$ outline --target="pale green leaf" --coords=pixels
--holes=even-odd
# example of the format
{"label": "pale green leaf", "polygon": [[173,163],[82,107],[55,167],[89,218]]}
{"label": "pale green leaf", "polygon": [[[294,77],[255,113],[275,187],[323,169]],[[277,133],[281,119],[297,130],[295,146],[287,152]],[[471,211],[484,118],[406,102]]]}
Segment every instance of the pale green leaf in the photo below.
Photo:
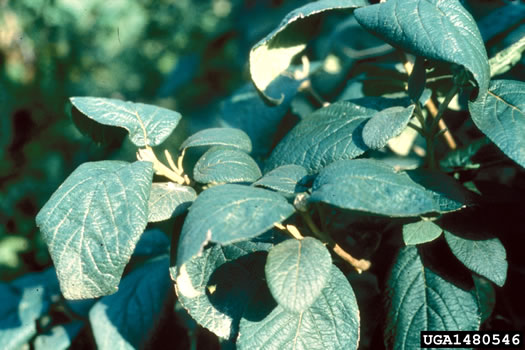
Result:
{"label": "pale green leaf", "polygon": [[304,119],[292,129],[274,149],[266,164],[266,171],[274,169],[282,165],[293,164],[302,166],[310,173],[315,173],[327,165],[337,160],[354,158],[365,152],[368,148],[362,138],[362,131],[365,124],[376,111],[376,110],[359,106],[352,103],[343,101],[334,103],[329,106],[320,109]]}
{"label": "pale green leaf", "polygon": [[224,183],[247,182],[254,182],[262,176],[261,172],[256,162],[249,155],[242,151],[235,149],[220,146],[216,146],[209,149],[197,162],[193,170],[193,176],[196,181],[203,183]]}
{"label": "pale green leaf", "polygon": [[431,221],[425,220],[420,221],[403,225],[403,238],[405,245],[415,245],[424,243],[432,241],[436,239],[440,236],[443,231],[439,226],[435,224]]}
{"label": "pale green leaf", "polygon": [[237,148],[248,153],[252,151],[252,144],[248,135],[242,130],[234,128],[208,128],[200,131],[190,136],[181,144],[180,149],[201,146],[225,146]]}
{"label": "pale green leaf", "polygon": [[307,237],[301,240],[291,239],[283,242],[270,249],[265,267],[265,274],[269,289],[277,302],[284,308],[293,312],[301,312],[307,309],[318,297],[330,278],[330,273],[332,269],[332,261],[330,253],[322,243],[316,239],[311,237]]}
{"label": "pale green leaf", "polygon": [[267,95],[267,87],[289,67],[294,57],[305,49],[307,42],[314,33],[312,31],[312,20],[327,11],[342,10],[352,10],[358,7],[367,5],[367,1],[363,0],[323,0],[310,3],[305,5],[288,13],[278,26],[264,38],[252,47],[250,54],[250,73],[255,86],[260,91],[264,97],[270,101],[278,101],[281,97],[280,95],[274,96]]}
{"label": "pale green leaf", "polygon": [[471,331],[478,330],[480,325],[480,318],[477,299],[474,291],[466,291],[445,280],[434,272],[423,265],[421,258],[416,247],[405,247],[400,252],[388,280],[387,291],[387,326],[385,330],[385,337],[387,348],[392,349],[415,349],[420,347],[420,331]]}
{"label": "pale green leaf", "polygon": [[182,116],[177,112],[156,106],[138,103],[127,102],[115,99],[91,97],[70,97],[71,103],[81,112],[89,118],[94,120],[100,124],[119,127],[126,129],[132,142],[137,146],[142,147],[147,145],[152,146],[156,146],[162,143],[174,130]]}
{"label": "pale green leaf", "polygon": [[314,183],[310,201],[315,202],[319,201],[334,205],[342,208],[362,211],[391,216],[415,216],[434,211],[439,211],[439,207],[435,202],[431,193],[415,182],[405,172],[396,172],[391,166],[376,160],[364,159],[344,160],[333,163],[322,170]]}
{"label": "pale green leaf", "polygon": [[492,281],[500,287],[504,285],[507,275],[508,263],[506,259],[506,250],[498,238],[480,239],[469,239],[455,235],[445,230],[444,233],[445,238],[454,255],[467,267],[471,270]]}
{"label": "pale green leaf", "polygon": [[154,222],[163,221],[182,214],[191,204],[196,199],[197,195],[193,188],[188,186],[184,186],[170,182],[166,182],[164,183],[153,183],[151,189],[148,205],[148,222]]}
{"label": "pale green leaf", "polygon": [[249,310],[241,320],[239,336],[237,340],[237,347],[241,350],[245,349],[316,350],[328,350],[357,349],[359,340],[360,315],[354,293],[348,281],[338,268],[332,265],[329,281],[313,304],[307,309],[301,312],[290,312],[278,304],[274,309],[271,302],[254,299],[251,305],[256,310]]}
{"label": "pale green leaf", "polygon": [[279,223],[294,213],[295,209],[282,195],[268,190],[235,184],[228,184],[212,187],[202,192],[191,206],[183,226],[179,242],[177,256],[177,263],[179,267],[194,256],[201,254],[205,246],[212,242],[223,244],[227,244],[252,238],[261,234],[273,227],[275,223]]}
{"label": "pale green leaf", "polygon": [[478,99],[474,102],[469,102],[469,109],[473,120],[477,127],[510,158],[523,167],[525,166],[525,82],[509,80],[497,80],[491,81],[488,93]]}
{"label": "pale green leaf", "polygon": [[400,107],[391,107],[383,110],[375,114],[365,125],[362,132],[363,142],[372,149],[378,149],[384,147],[390,139],[399,135],[407,126],[412,116],[415,106],[414,104],[406,108]]}
{"label": "pale green leaf", "polygon": [[56,269],[62,292],[67,299],[81,299],[98,297],[116,292],[123,271],[147,223],[148,215],[148,201],[153,173],[152,164],[148,162],[101,161],[82,164],[65,180],[40,211],[35,220],[43,234]]}
{"label": "pale green leaf", "polygon": [[458,0],[388,0],[390,1],[361,8],[355,11],[356,18],[361,25],[389,43],[415,55],[439,61],[454,63],[463,66],[472,73],[480,89],[479,96],[483,96],[487,91],[490,78],[490,71],[484,43],[475,21]]}

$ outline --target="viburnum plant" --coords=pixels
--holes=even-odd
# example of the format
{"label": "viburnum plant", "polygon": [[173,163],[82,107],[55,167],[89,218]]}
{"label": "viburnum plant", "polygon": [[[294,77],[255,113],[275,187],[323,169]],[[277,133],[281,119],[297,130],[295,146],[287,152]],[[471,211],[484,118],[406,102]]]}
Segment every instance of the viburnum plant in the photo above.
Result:
{"label": "viburnum plant", "polygon": [[[494,302],[494,286],[504,286],[508,267],[505,248],[490,225],[485,227],[477,214],[491,201],[475,177],[497,164],[504,164],[518,175],[525,165],[525,82],[491,79],[510,69],[525,47],[523,39],[489,60],[477,23],[458,0],[392,0],[372,5],[364,0],[320,0],[291,11],[274,30],[251,49],[249,63],[252,82],[222,105],[222,125],[192,134],[176,149],[163,147],[181,119],[180,113],[151,105],[94,97],[71,97],[71,102],[89,135],[116,127],[125,129],[136,148],[136,160],[109,160],[83,163],[59,187],[35,218],[48,246],[64,298],[68,300],[100,298],[86,310],[98,348],[133,348],[145,345],[167,307],[173,311],[173,280],[177,301],[197,323],[215,333],[225,344],[242,349],[352,349],[370,347],[380,324],[386,348],[418,349],[421,330],[477,330],[490,316]],[[364,35],[373,34],[378,46],[365,52],[347,49],[347,55],[336,55],[307,45],[320,34],[319,20],[330,15],[337,20],[355,18]],[[330,87],[330,71],[341,71],[349,61],[358,63],[344,79],[349,88],[334,96]],[[467,111],[470,116],[450,131],[442,116]],[[290,109],[301,119],[283,136],[274,136],[287,125],[282,120]],[[171,220],[173,233],[148,228],[149,223]],[[397,64],[371,65],[382,54],[398,58]],[[494,156],[488,163],[478,157],[489,148]],[[381,86],[388,78],[402,83]],[[200,154],[194,162],[185,153]],[[132,256],[143,258],[128,266]]]}

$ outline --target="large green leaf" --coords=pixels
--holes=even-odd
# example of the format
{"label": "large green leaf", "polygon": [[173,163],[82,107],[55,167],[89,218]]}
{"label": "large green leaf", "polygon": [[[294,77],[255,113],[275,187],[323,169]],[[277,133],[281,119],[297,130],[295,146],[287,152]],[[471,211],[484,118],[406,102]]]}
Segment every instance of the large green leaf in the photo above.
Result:
{"label": "large green leaf", "polygon": [[306,191],[306,187],[301,184],[307,175],[307,171],[301,166],[293,164],[281,166],[267,173],[260,179],[254,183],[254,185],[268,188],[288,194],[293,194]]}
{"label": "large green leaf", "polygon": [[477,238],[470,239],[459,236],[445,230],[444,233],[445,238],[454,255],[467,267],[471,270],[501,286],[505,283],[508,265],[506,258],[506,250],[498,238],[481,239]]}
{"label": "large green leaf", "polygon": [[450,62],[463,66],[472,73],[480,89],[479,96],[483,96],[487,90],[490,78],[490,72],[486,50],[478,28],[474,19],[463,7],[458,0],[390,0],[383,3],[361,8],[355,11],[355,17],[361,25],[394,46],[399,47],[413,54],[434,60]]}
{"label": "large green leaf", "polygon": [[197,195],[194,189],[188,186],[184,186],[170,182],[163,183],[152,183],[148,205],[148,222],[155,222],[167,220],[172,217],[182,214],[191,204],[196,199]]}
{"label": "large green leaf", "polygon": [[375,114],[364,126],[362,133],[363,142],[369,147],[373,149],[378,149],[384,147],[390,139],[400,134],[407,126],[412,116],[415,106],[414,104],[406,108],[400,107],[391,107],[383,110]]}
{"label": "large green leaf", "polygon": [[371,116],[375,114],[376,110],[359,106],[349,102],[337,102],[327,107],[320,109],[304,119],[291,130],[275,148],[266,164],[267,171],[282,165],[291,164],[301,165],[310,173],[315,173],[327,165],[337,160],[355,158],[368,149],[362,138],[362,129]]}
{"label": "large green leaf", "polygon": [[376,160],[364,159],[344,160],[333,163],[322,170],[314,183],[310,201],[316,202],[320,201],[343,208],[391,216],[414,216],[439,210],[438,204],[434,201],[433,194],[415,182],[405,172],[396,172],[391,166]]}
{"label": "large green leaf", "polygon": [[61,185],[37,215],[36,222],[43,234],[56,268],[62,292],[67,299],[93,298],[116,292],[124,268],[127,263],[140,236],[146,226],[148,218],[148,201],[153,173],[152,164],[148,162],[101,161],[81,164]]}
{"label": "large green leaf", "polygon": [[36,273],[28,274],[10,283],[0,283],[0,297],[2,301],[0,305],[0,348],[8,350],[13,349],[13,350],[22,348],[24,344],[37,334],[37,319],[48,311],[53,298],[59,297],[59,288],[54,269],[49,269],[41,273]]}
{"label": "large green leaf", "polygon": [[469,103],[469,109],[473,120],[477,127],[509,157],[523,167],[525,166],[525,83],[511,80],[497,80],[491,81],[488,93],[475,101]]}
{"label": "large green leaf", "polygon": [[227,245],[215,245],[206,249],[200,256],[192,258],[182,265],[178,273],[176,266],[169,268],[172,278],[175,283],[178,299],[191,316],[202,326],[208,329],[221,338],[234,340],[237,335],[241,317],[248,303],[259,288],[265,285],[264,278],[264,265],[266,258],[266,251],[273,245],[265,240],[241,241],[240,242]]}
{"label": "large green leaf", "polygon": [[112,295],[104,297],[93,306],[89,313],[89,318],[98,349],[138,349],[145,344],[160,319],[164,304],[169,300],[169,296],[172,292],[169,274],[169,259],[166,255],[152,260],[143,266],[133,271],[123,279],[119,291]]}
{"label": "large green leaf", "polygon": [[320,0],[303,6],[288,13],[278,26],[264,38],[252,47],[250,54],[250,73],[255,86],[262,93],[264,97],[271,101],[279,100],[281,95],[269,96],[266,88],[289,67],[294,57],[305,49],[307,42],[314,33],[312,29],[312,20],[315,20],[320,15],[328,11],[339,10],[352,10],[358,7],[367,5],[367,1],[363,0]]}
{"label": "large green leaf", "polygon": [[132,142],[137,146],[142,147],[147,145],[152,146],[156,146],[160,144],[170,135],[177,125],[182,116],[177,112],[156,106],[139,103],[135,103],[106,98],[86,97],[71,97],[71,102],[77,109],[88,117],[103,125],[116,126],[126,129]]}
{"label": "large green leaf", "polygon": [[225,146],[237,148],[248,153],[252,151],[252,144],[248,135],[242,130],[234,128],[208,128],[200,131],[190,136],[181,144],[180,149],[201,146]]}
{"label": "large green leaf", "polygon": [[331,255],[324,245],[316,239],[311,237],[307,237],[301,240],[291,239],[277,245],[270,250],[265,267],[265,274],[269,289],[277,302],[285,309],[296,312],[301,312],[307,309],[318,297],[330,278],[332,262]]}
{"label": "large green leaf", "polygon": [[301,312],[291,312],[279,305],[272,309],[272,303],[254,299],[251,305],[253,309],[247,311],[241,319],[239,337],[236,342],[239,349],[280,349],[284,350],[293,349],[324,350],[357,349],[359,338],[359,312],[354,293],[346,278],[336,267],[332,265],[329,281],[313,304],[307,309]]}
{"label": "large green leaf", "polygon": [[420,331],[457,331],[478,330],[480,323],[480,317],[476,295],[474,291],[466,291],[445,280],[434,272],[423,265],[421,258],[416,247],[406,247],[401,250],[388,280],[387,293],[387,308],[388,312],[385,336],[387,348],[392,349],[415,349],[420,347]]}
{"label": "large green leaf", "polygon": [[261,172],[256,162],[249,155],[244,152],[239,150],[221,146],[215,146],[208,150],[197,162],[193,170],[193,176],[196,181],[203,183],[223,183],[246,182],[254,182],[262,176]]}
{"label": "large green leaf", "polygon": [[204,247],[211,242],[226,244],[249,239],[263,233],[288,217],[294,212],[294,207],[280,194],[267,190],[253,187],[234,184],[228,184],[212,187],[202,192],[191,206],[183,226],[178,247],[177,258],[177,263],[179,267],[194,256],[202,253]]}
{"label": "large green leaf", "polygon": [[424,243],[432,241],[438,238],[442,234],[443,230],[437,225],[431,221],[427,220],[422,220],[420,221],[403,225],[403,240],[406,245],[415,245]]}

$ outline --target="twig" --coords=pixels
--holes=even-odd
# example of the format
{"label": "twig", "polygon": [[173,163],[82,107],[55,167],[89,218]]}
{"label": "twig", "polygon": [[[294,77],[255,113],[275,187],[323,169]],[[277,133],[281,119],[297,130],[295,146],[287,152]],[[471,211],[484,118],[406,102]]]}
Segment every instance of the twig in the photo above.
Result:
{"label": "twig", "polygon": [[323,232],[316,226],[308,212],[301,212],[302,217],[314,235],[319,239],[325,243],[329,245],[336,254],[355,268],[358,273],[361,273],[369,269],[371,265],[370,261],[363,259],[357,259],[347,252],[339,245],[328,235]]}

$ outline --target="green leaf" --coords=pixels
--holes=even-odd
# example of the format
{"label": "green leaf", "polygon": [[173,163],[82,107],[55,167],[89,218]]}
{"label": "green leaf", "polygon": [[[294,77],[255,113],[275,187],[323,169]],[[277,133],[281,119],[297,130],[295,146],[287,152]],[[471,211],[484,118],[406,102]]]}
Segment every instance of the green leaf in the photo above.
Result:
{"label": "green leaf", "polygon": [[478,28],[474,19],[463,7],[458,0],[443,1],[437,0],[390,0],[386,2],[357,9],[354,14],[359,23],[365,28],[391,44],[415,55],[434,60],[453,63],[463,66],[472,73],[480,90],[478,96],[483,96],[487,90],[490,78],[490,72],[486,50]]}
{"label": "green leaf", "polygon": [[34,350],[47,350],[51,349],[58,350],[63,350],[70,349],[72,340],[73,340],[84,326],[83,322],[79,321],[75,321],[64,325],[59,325],[52,327],[48,333],[44,333],[37,336],[34,341]]}
{"label": "green leaf", "polygon": [[307,309],[301,312],[291,312],[279,305],[269,310],[269,303],[263,303],[255,300],[251,303],[255,308],[264,309],[249,312],[245,314],[240,323],[240,330],[237,345],[239,349],[297,349],[324,350],[357,349],[359,338],[359,312],[354,293],[346,278],[336,267],[332,266],[329,281],[313,304]]}
{"label": "green leaf", "polygon": [[415,245],[424,243],[432,241],[436,239],[440,236],[443,231],[440,227],[431,221],[427,220],[422,220],[417,222],[403,225],[403,238],[405,245]]}
{"label": "green leaf", "polygon": [[240,88],[229,98],[221,104],[221,121],[222,125],[241,129],[249,135],[253,145],[252,155],[266,156],[273,145],[274,139],[274,135],[282,119],[286,113],[293,98],[296,94],[300,82],[287,77],[280,77],[269,87],[269,91],[276,91],[285,93],[285,98],[281,104],[277,106],[268,106],[263,101],[252,83],[247,84]]}
{"label": "green leaf", "polygon": [[148,339],[160,319],[163,307],[167,303],[172,292],[168,270],[169,266],[169,258],[165,256],[151,260],[143,266],[133,271],[123,279],[118,292],[112,295],[104,297],[93,306],[89,314],[89,318],[98,349],[134,349],[141,348]]}
{"label": "green leaf", "polygon": [[234,340],[237,336],[240,320],[248,303],[259,288],[265,286],[264,277],[264,265],[266,258],[265,252],[273,245],[265,241],[244,241],[227,245],[215,245],[204,250],[200,256],[194,257],[184,263],[178,273],[175,265],[169,269],[175,283],[178,299],[191,316],[202,326],[208,329],[221,338]]}
{"label": "green leaf", "polygon": [[90,97],[73,97],[69,99],[77,109],[88,117],[103,125],[116,126],[126,129],[132,142],[139,147],[148,146],[156,146],[160,144],[170,135],[177,125],[182,116],[177,112],[163,108],[145,104],[128,102],[114,99]]}
{"label": "green leaf", "polygon": [[201,146],[225,146],[237,148],[248,153],[252,151],[252,144],[248,135],[242,130],[234,128],[208,128],[200,131],[190,136],[181,144],[180,149]]}
{"label": "green leaf", "polygon": [[59,297],[59,289],[55,271],[54,269],[49,269],[41,273],[34,273],[28,274],[10,283],[0,283],[0,297],[2,301],[0,305],[0,349],[19,349],[35,335],[37,334],[37,319],[48,311],[53,297]]}
{"label": "green leaf", "polygon": [[307,309],[318,297],[330,278],[330,273],[332,269],[332,261],[330,253],[320,241],[311,237],[307,237],[301,240],[291,239],[283,242],[275,246],[270,250],[265,267],[265,274],[269,289],[277,302],[284,308],[293,312],[301,312]]}
{"label": "green leaf", "polygon": [[419,168],[414,170],[407,170],[407,174],[411,179],[411,180],[424,187],[431,195],[436,206],[435,211],[441,213],[451,212],[459,210],[473,204],[470,192],[460,183],[453,178],[443,173],[442,172]]}
{"label": "green leaf", "polygon": [[328,11],[341,10],[352,10],[358,7],[367,5],[367,1],[363,0],[322,0],[316,2],[310,3],[292,11],[286,15],[277,28],[276,28],[263,39],[253,46],[250,52],[250,73],[255,86],[262,94],[265,99],[275,102],[279,100],[282,96],[269,96],[266,91],[268,86],[289,67],[294,57],[305,49],[306,43],[314,33],[312,24],[319,16]]}
{"label": "green leaf", "polygon": [[474,292],[464,290],[445,280],[431,270],[424,266],[416,247],[404,247],[398,256],[388,281],[387,292],[387,326],[385,332],[386,347],[390,349],[415,349],[420,347],[420,331],[456,331],[479,330],[480,318],[476,296]]}
{"label": "green leaf", "polygon": [[307,175],[307,171],[302,166],[291,164],[281,166],[267,173],[260,179],[254,183],[254,185],[268,188],[288,194],[293,194],[303,192],[307,189],[301,183]]}
{"label": "green leaf", "polygon": [[498,238],[482,239],[469,239],[458,236],[445,230],[444,233],[445,238],[454,255],[467,267],[471,270],[492,281],[500,287],[504,285],[506,278],[508,266],[506,258],[506,250]]}
{"label": "green leaf", "polygon": [[186,210],[197,197],[195,190],[192,187],[184,186],[170,182],[166,182],[162,183],[152,183],[148,205],[148,222],[157,222],[166,220],[179,215],[186,211]]}
{"label": "green leaf", "polygon": [[406,108],[400,107],[391,107],[383,110],[375,114],[365,125],[362,132],[363,142],[372,149],[379,149],[385,146],[390,139],[400,134],[409,123],[416,105],[412,105]]}
{"label": "green leaf", "polygon": [[283,139],[275,148],[266,164],[266,171],[274,169],[282,165],[293,164],[302,166],[310,173],[315,173],[327,165],[337,160],[354,158],[365,152],[368,148],[362,138],[362,130],[365,124],[376,111],[372,109],[359,106],[352,103],[343,101],[334,103],[318,110],[298,123]]}
{"label": "green leaf", "polygon": [[488,93],[474,102],[469,102],[469,109],[473,120],[477,127],[509,157],[524,168],[525,165],[525,83],[511,80],[497,80],[491,81]]}
{"label": "green leaf", "polygon": [[202,253],[204,247],[211,242],[226,244],[248,239],[257,236],[273,227],[275,223],[279,223],[294,213],[294,208],[284,197],[277,193],[263,189],[235,184],[227,184],[210,188],[202,192],[191,206],[183,226],[179,242],[177,256],[177,263],[179,267],[194,256]]}
{"label": "green leaf", "polygon": [[148,162],[101,161],[82,164],[70,175],[51,197],[37,215],[36,222],[42,232],[57,271],[62,292],[67,299],[81,299],[98,297],[116,292],[124,268],[127,263],[140,236],[146,226],[148,217],[148,201],[153,173],[152,164]]}
{"label": "green leaf", "polygon": [[319,201],[334,205],[342,208],[356,210],[397,217],[410,216],[415,216],[434,211],[439,211],[438,205],[434,202],[432,194],[423,187],[411,180],[405,172],[397,172],[390,166],[379,161],[368,159],[359,159],[357,160],[345,160],[336,162],[323,169],[315,180],[310,201],[315,202]]}
{"label": "green leaf", "polygon": [[193,170],[193,176],[196,181],[203,183],[223,183],[246,182],[254,182],[262,176],[261,172],[256,162],[249,155],[242,151],[235,149],[220,146],[216,146],[209,149],[197,162]]}

